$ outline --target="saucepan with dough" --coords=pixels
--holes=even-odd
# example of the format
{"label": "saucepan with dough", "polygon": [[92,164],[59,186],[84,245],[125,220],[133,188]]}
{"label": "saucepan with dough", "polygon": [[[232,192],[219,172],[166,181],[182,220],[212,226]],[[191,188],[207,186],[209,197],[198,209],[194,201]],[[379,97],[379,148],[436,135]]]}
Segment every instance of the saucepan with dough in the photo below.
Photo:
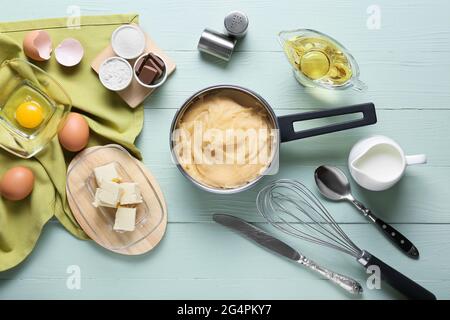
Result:
{"label": "saucepan with dough", "polygon": [[[176,113],[171,126],[170,145],[172,157],[181,173],[198,187],[209,192],[224,194],[240,192],[254,186],[264,175],[277,173],[278,165],[279,143],[335,132],[377,123],[374,103],[368,103],[331,109],[301,113],[277,117],[272,108],[260,95],[248,89],[232,85],[218,85],[203,89],[191,96]],[[294,130],[294,123],[300,121],[348,114],[361,113],[362,118],[298,131]]]}

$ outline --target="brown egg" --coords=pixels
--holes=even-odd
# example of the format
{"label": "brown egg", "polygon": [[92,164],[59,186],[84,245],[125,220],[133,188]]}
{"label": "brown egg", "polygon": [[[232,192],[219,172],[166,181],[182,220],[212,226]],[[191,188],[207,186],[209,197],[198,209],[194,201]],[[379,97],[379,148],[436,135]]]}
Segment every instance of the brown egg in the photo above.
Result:
{"label": "brown egg", "polygon": [[34,184],[34,175],[32,171],[26,167],[18,166],[10,169],[4,174],[0,182],[0,189],[2,196],[7,199],[15,201],[24,199],[32,192]]}
{"label": "brown egg", "polygon": [[52,42],[50,36],[46,31],[40,30],[35,30],[27,33],[24,38],[23,43],[23,49],[25,54],[30,58],[37,61],[42,61],[49,60],[52,50]]}
{"label": "brown egg", "polygon": [[66,121],[63,127],[58,134],[58,137],[61,145],[67,150],[72,152],[76,152],[81,150],[87,145],[89,138],[89,127],[87,122],[81,114],[75,113],[70,113],[67,117]]}

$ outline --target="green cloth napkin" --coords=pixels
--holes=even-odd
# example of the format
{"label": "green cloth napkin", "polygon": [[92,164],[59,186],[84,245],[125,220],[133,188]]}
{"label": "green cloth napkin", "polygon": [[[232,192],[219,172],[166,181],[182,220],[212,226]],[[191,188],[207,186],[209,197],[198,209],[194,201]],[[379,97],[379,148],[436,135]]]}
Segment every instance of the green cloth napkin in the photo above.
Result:
{"label": "green cloth napkin", "polygon": [[[80,26],[76,28],[67,28],[67,18],[0,23],[0,62],[16,57],[25,58],[22,49],[22,41],[28,31],[39,29],[46,30],[51,36],[54,48],[64,39],[70,37],[78,39],[82,44],[85,51],[83,59],[78,66],[69,69],[58,64],[53,54],[48,62],[32,62],[51,74],[69,94],[73,103],[73,111],[82,113],[88,121],[91,132],[89,146],[100,145],[113,142],[124,146],[137,157],[142,158],[134,143],[135,139],[143,127],[143,106],[132,109],[127,106],[118,95],[105,89],[101,84],[96,73],[90,68],[90,63],[98,53],[108,45],[111,34],[120,25],[130,23],[138,23],[138,14],[130,15],[82,16],[80,22]],[[0,177],[11,167],[20,166],[29,167],[35,174],[35,183],[33,193],[24,200],[13,202],[0,197],[0,272],[15,266],[25,259],[34,247],[44,225],[54,215],[69,232],[81,239],[88,239],[87,235],[82,231],[73,216],[68,205],[65,190],[67,166],[74,154],[63,151],[56,136],[47,147],[32,159],[20,159],[0,149]]]}

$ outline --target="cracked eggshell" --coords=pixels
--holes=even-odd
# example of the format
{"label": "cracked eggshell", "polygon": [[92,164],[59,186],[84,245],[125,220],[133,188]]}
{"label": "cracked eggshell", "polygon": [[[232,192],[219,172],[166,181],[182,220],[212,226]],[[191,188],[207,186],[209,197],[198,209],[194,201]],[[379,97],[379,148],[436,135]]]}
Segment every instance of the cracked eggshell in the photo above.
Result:
{"label": "cracked eggshell", "polygon": [[50,36],[46,31],[40,30],[35,30],[27,33],[24,38],[23,43],[23,48],[25,55],[34,60],[39,61],[44,61],[49,60],[51,55],[52,49],[52,42]]}
{"label": "cracked eggshell", "polygon": [[55,49],[55,55],[56,59],[61,65],[69,67],[77,65],[81,60],[84,54],[84,50],[83,47],[79,41],[73,38],[67,38],[62,41]]}

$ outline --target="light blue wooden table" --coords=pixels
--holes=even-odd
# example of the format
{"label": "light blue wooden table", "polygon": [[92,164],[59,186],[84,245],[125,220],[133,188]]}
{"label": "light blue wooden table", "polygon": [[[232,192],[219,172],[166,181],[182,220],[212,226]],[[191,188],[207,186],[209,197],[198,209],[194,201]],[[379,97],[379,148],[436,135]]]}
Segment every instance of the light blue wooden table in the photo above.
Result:
{"label": "light blue wooden table", "polygon": [[[138,143],[144,154],[145,162],[160,182],[168,203],[169,223],[165,238],[155,250],[143,256],[127,257],[108,252],[90,242],[77,241],[54,220],[47,225],[34,251],[26,261],[17,268],[0,274],[0,299],[15,298],[162,298],[326,299],[353,299],[325,280],[260,248],[210,221],[212,212],[230,212],[254,222],[262,222],[256,212],[254,202],[257,191],[269,178],[250,191],[235,196],[218,196],[197,190],[178,171],[170,160],[168,142],[169,125],[176,110],[194,91],[213,84],[230,83],[251,88],[265,97],[280,115],[312,109],[371,101],[376,104],[379,121],[377,125],[282,145],[280,177],[296,178],[313,188],[313,170],[320,164],[338,165],[344,168],[349,150],[358,139],[373,134],[383,134],[394,138],[410,153],[426,153],[430,159],[427,165],[410,168],[401,182],[389,191],[372,193],[352,185],[356,195],[379,215],[413,240],[420,250],[420,261],[414,261],[403,255],[392,246],[348,204],[326,203],[342,226],[356,242],[432,291],[440,298],[450,298],[450,142],[450,37],[449,2],[445,0],[311,1],[275,1],[271,0],[245,1],[175,0],[141,1],[41,0],[38,9],[35,1],[16,0],[1,4],[0,16],[2,21],[65,16],[70,5],[77,5],[85,15],[136,12],[140,13],[142,27],[176,60],[178,68],[172,78],[145,103],[145,126]],[[336,96],[307,91],[294,80],[276,39],[277,31],[300,27],[313,28],[334,36],[351,50],[360,64],[362,79],[370,86],[366,93],[343,92]],[[249,34],[239,45],[229,64],[200,56],[196,48],[199,35],[205,26],[221,31],[224,14],[234,9],[244,10],[250,18]],[[280,235],[312,258],[340,272],[351,275],[364,283],[368,275],[349,257]],[[383,286],[383,290],[367,290],[361,299],[400,298],[398,294]],[[381,10],[380,29],[367,28],[368,7],[374,4]],[[66,284],[73,265],[81,271],[81,289],[69,289]]]}

